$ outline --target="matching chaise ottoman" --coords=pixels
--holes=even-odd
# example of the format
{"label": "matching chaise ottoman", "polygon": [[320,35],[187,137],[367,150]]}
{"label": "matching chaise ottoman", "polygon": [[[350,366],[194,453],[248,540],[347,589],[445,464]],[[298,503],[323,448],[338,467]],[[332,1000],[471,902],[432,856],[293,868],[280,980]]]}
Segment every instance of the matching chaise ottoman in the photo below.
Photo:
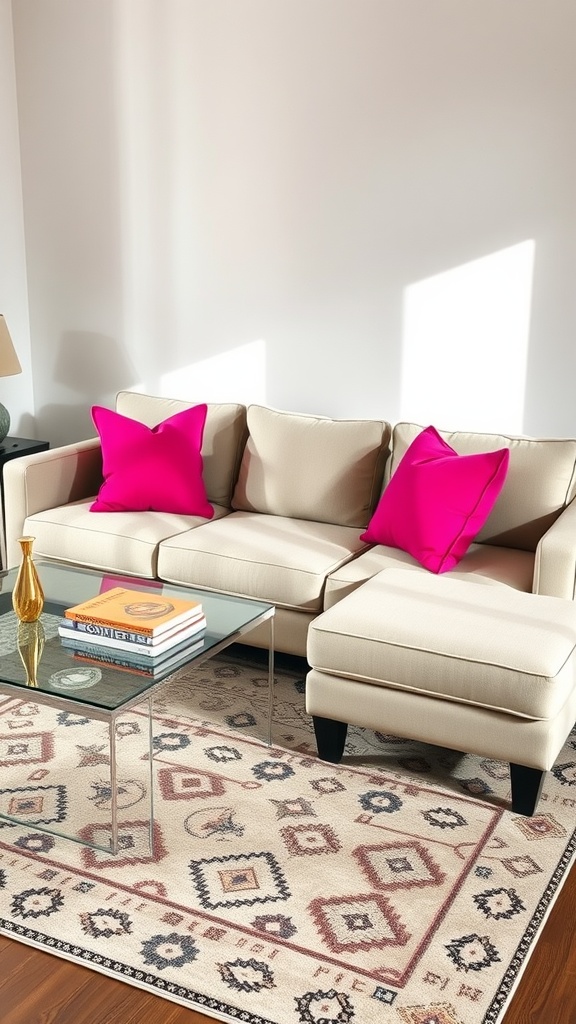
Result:
{"label": "matching chaise ottoman", "polygon": [[532,816],[539,797],[545,771],[552,767],[576,719],[576,603],[566,599],[529,594],[479,576],[470,581],[399,569],[384,570],[316,618],[309,627],[307,653],[306,709],[313,717],[319,757],[337,763],[343,755],[348,723],[509,762],[513,811]]}

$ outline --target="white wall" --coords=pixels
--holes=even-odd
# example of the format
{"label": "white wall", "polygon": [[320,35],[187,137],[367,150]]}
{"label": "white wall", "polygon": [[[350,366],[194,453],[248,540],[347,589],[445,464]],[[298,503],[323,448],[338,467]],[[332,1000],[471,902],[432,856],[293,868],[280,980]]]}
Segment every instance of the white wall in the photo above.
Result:
{"label": "white wall", "polygon": [[11,417],[10,433],[19,437],[37,437],[34,409],[30,349],[21,177],[18,135],[12,16],[10,0],[0,0],[0,137],[2,141],[0,149],[0,311],[4,315],[22,367],[22,374],[0,379],[0,400],[7,408]]}
{"label": "white wall", "polygon": [[[576,434],[573,394],[576,375],[575,201],[576,4],[568,0],[175,0],[13,0],[31,324],[38,420],[42,434],[55,442],[94,433],[87,411],[91,402],[110,404],[117,389],[130,387],[192,399],[262,401],[279,407],[334,415],[424,418],[438,426],[517,430],[532,434]],[[506,253],[531,253],[517,268]]]}

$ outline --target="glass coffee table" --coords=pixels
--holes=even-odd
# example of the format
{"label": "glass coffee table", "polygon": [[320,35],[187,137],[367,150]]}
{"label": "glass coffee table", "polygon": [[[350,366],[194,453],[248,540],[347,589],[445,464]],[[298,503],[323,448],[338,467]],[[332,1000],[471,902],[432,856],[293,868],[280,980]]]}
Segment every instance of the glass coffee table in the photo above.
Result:
{"label": "glass coffee table", "polygon": [[[27,756],[39,733],[30,732],[11,736],[0,726],[0,820],[27,826],[114,854],[119,850],[118,821],[117,726],[121,717],[140,704],[147,709],[146,747],[141,759],[146,766],[149,813],[149,846],[153,849],[154,826],[153,779],[153,697],[177,671],[202,664],[264,622],[269,622],[268,675],[268,713],[266,743],[271,746],[274,687],[274,604],[143,579],[87,570],[51,561],[35,561],[46,599],[38,627],[27,628],[19,624],[12,607],[12,591],[18,570],[0,573],[0,695],[9,706],[45,705],[60,712],[56,722],[68,723],[73,715],[106,723],[109,756],[99,755],[102,763],[109,761],[109,826],[98,833],[98,838],[66,834],[60,825],[63,815],[55,804],[48,809],[41,788],[42,769],[25,776],[35,784],[6,787],[6,768],[20,764],[28,766],[34,763],[34,755]],[[74,652],[62,645],[56,627],[65,609],[115,585],[165,596],[178,596],[201,601],[208,622],[200,645],[194,636],[190,641],[190,656],[183,664],[147,675],[101,662],[96,667],[75,659]],[[37,665],[30,671],[30,636],[36,630]]]}

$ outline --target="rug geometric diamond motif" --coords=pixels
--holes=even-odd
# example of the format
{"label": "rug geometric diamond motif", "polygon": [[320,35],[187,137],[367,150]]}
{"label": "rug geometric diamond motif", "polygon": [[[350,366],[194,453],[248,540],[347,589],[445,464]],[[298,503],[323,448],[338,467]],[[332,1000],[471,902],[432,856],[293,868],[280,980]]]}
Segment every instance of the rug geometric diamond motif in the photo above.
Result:
{"label": "rug geometric diamond motif", "polygon": [[223,907],[249,906],[287,900],[290,894],[286,880],[274,855],[266,852],[248,854],[230,855],[203,860],[191,861],[190,870],[200,903],[203,908],[213,910]]}
{"label": "rug geometric diamond motif", "polygon": [[[46,825],[61,822],[66,819],[67,799],[66,787],[62,785],[31,785],[31,786],[0,790],[0,813],[17,818],[26,822]],[[0,828],[4,827],[6,823],[0,822]]]}
{"label": "rug geometric diamond motif", "polygon": [[341,846],[340,842],[334,830],[327,825],[312,823],[295,826],[286,826],[281,829],[280,833],[290,853],[296,856],[309,855],[317,856],[330,852],[337,852]]}
{"label": "rug geometric diamond motif", "polygon": [[[154,853],[150,851],[149,837],[150,823],[144,819],[118,822],[118,852],[115,856],[105,850],[86,847],[81,848],[81,856],[86,868],[102,868],[107,867],[117,871],[129,865],[158,863],[167,855],[162,832],[157,822],[153,823],[154,845]],[[79,837],[85,841],[103,846],[110,845],[111,837],[111,828],[109,824],[89,823],[79,830]]]}
{"label": "rug geometric diamond motif", "polygon": [[408,842],[389,843],[376,846],[362,846],[353,851],[371,884],[378,889],[395,889],[417,886],[437,885],[444,881],[445,876],[423,845],[414,839]]}
{"label": "rug geometric diamond motif", "polygon": [[51,732],[40,732],[8,736],[4,735],[0,736],[0,767],[9,767],[15,764],[26,764],[43,763],[53,757],[53,736]]}
{"label": "rug geometric diamond motif", "polygon": [[428,1006],[417,1006],[399,1009],[399,1015],[404,1024],[464,1024],[461,1018],[457,1017],[454,1007],[445,1003],[434,1003]]}
{"label": "rug geometric diamond motif", "polygon": [[312,902],[309,909],[317,927],[329,949],[334,952],[349,952],[394,946],[404,946],[410,937],[387,898],[379,894],[367,894],[341,898],[325,899],[320,898]]}
{"label": "rug geometric diamond motif", "polygon": [[226,789],[216,775],[196,772],[180,768],[163,768],[158,773],[158,784],[164,800],[189,800],[195,798],[202,798],[213,795],[221,795]]}

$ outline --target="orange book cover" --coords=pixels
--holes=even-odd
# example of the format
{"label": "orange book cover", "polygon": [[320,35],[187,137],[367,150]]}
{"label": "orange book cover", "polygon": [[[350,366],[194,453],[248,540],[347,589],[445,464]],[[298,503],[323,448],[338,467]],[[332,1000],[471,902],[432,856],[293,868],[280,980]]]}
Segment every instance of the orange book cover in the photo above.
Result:
{"label": "orange book cover", "polygon": [[146,636],[155,636],[180,623],[184,623],[193,618],[202,610],[202,605],[198,601],[116,587],[67,609],[64,614],[66,618],[83,622],[90,622],[100,625],[128,629]]}

